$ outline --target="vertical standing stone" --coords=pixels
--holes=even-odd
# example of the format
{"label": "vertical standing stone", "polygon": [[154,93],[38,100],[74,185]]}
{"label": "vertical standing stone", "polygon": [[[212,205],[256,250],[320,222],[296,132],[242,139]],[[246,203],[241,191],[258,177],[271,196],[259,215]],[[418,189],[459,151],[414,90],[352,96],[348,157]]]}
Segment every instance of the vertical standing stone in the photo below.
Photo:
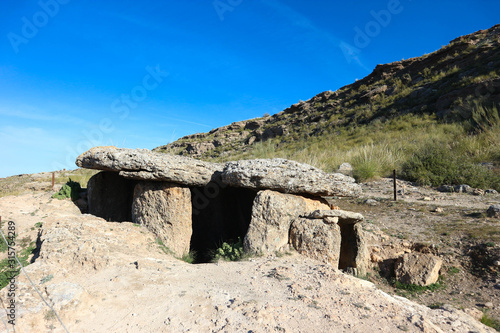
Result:
{"label": "vertical standing stone", "polygon": [[328,205],[320,199],[309,199],[301,196],[289,194],[285,194],[269,190],[259,191],[254,200],[251,221],[246,235],[244,241],[244,247],[245,251],[253,253],[267,253],[280,250],[288,244],[289,236],[289,231],[291,222],[300,215],[319,209],[329,209]]}
{"label": "vertical standing stone", "polygon": [[330,264],[336,268],[338,268],[339,264],[341,245],[341,233],[338,223],[326,223],[320,219],[298,218],[292,222],[290,233],[290,241],[293,246],[299,253],[311,258]]}
{"label": "vertical standing stone", "polygon": [[154,233],[173,254],[180,257],[189,252],[192,232],[192,216],[191,193],[189,188],[175,184],[163,182],[155,182],[141,181],[135,186],[132,208],[132,218],[133,222],[145,225],[150,231]]}

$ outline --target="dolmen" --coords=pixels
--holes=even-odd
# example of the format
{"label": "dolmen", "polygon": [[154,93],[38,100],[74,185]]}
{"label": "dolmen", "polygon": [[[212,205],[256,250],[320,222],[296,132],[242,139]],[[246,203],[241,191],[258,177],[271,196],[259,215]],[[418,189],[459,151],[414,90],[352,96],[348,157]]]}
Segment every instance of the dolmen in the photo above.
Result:
{"label": "dolmen", "polygon": [[113,222],[129,221],[143,225],[156,235],[173,254],[180,257],[191,251],[196,253],[199,262],[210,259],[210,252],[221,246],[223,242],[235,242],[239,239],[243,240],[244,251],[255,254],[264,254],[286,251],[292,246],[300,253],[342,269],[351,270],[363,275],[367,261],[367,251],[360,222],[365,218],[360,214],[331,208],[324,197],[358,197],[362,190],[351,177],[336,173],[328,173],[308,165],[285,159],[263,159],[232,161],[225,163],[212,163],[187,157],[153,152],[146,149],[127,149],[108,146],[92,148],[78,157],[76,163],[79,167],[102,170],[91,178],[87,185],[88,212]]}

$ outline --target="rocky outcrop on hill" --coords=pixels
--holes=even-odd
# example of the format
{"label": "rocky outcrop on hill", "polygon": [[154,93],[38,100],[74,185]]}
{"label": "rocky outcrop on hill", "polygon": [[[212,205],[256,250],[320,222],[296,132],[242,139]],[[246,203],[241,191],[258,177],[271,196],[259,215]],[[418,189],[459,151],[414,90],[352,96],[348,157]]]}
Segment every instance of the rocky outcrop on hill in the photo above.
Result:
{"label": "rocky outcrop on hill", "polygon": [[[113,147],[96,147],[81,155],[76,162],[79,166],[104,170],[91,178],[88,184],[89,213],[113,221],[131,221],[145,226],[174,254],[181,257],[192,251],[198,252],[198,261],[207,261],[212,259],[207,255],[223,242],[233,242],[243,238],[244,250],[249,253],[271,253],[288,249],[290,229],[293,220],[305,215],[310,219],[321,219],[327,222],[334,232],[334,239],[324,239],[329,243],[321,250],[326,256],[310,256],[344,269],[351,267],[362,273],[366,256],[356,256],[366,251],[366,244],[357,240],[363,236],[352,225],[363,220],[362,215],[343,211],[329,212],[329,206],[321,195],[354,196],[360,195],[360,186],[350,177],[340,174],[329,174],[310,166],[282,159],[235,161],[223,165],[197,161],[191,158],[155,153],[145,150],[120,149]],[[312,234],[305,236],[301,234],[300,243],[291,241],[293,245],[309,254],[304,248],[312,248],[307,243],[316,241]],[[317,210],[322,213],[309,214]]]}
{"label": "rocky outcrop on hill", "polygon": [[500,77],[497,69],[500,68],[500,24],[491,28],[457,38],[439,50],[423,56],[376,66],[372,73],[366,77],[336,91],[325,91],[306,101],[301,101],[272,116],[241,121],[203,133],[186,136],[172,143],[156,148],[155,151],[204,158],[222,157],[229,160],[233,154],[251,150],[256,143],[274,139],[276,144],[288,144],[324,134],[344,130],[350,126],[366,124],[376,121],[383,122],[391,118],[409,114],[426,114],[435,115],[438,119],[451,122],[468,122],[477,129],[481,130],[498,120],[494,115],[476,113],[479,105],[488,109],[500,103]]}

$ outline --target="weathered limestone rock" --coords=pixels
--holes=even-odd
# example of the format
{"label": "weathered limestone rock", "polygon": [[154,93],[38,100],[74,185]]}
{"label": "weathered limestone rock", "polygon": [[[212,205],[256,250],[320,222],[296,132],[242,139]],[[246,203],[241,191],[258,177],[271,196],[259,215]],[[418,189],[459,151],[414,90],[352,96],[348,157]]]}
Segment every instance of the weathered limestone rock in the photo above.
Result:
{"label": "weathered limestone rock", "polygon": [[334,210],[316,210],[308,214],[307,217],[313,219],[324,219],[330,217],[337,217],[341,223],[354,224],[364,221],[364,217],[362,214],[338,209]]}
{"label": "weathered limestone rock", "polygon": [[87,190],[88,212],[93,215],[103,218],[108,221],[120,222],[127,221],[131,221],[131,209],[133,192],[136,182],[122,177],[118,173],[103,171],[91,177],[87,185]]}
{"label": "weathered limestone rock", "polygon": [[[302,219],[293,222],[290,236],[293,246],[301,253],[312,258],[322,260],[321,257],[326,258],[336,258],[336,267],[343,269],[355,270],[359,276],[365,274],[369,260],[369,254],[363,230],[360,223],[365,219],[362,214],[336,209],[334,210],[317,210],[304,215]],[[338,245],[330,245],[325,248],[325,251],[339,251],[336,253],[323,254],[320,249],[316,249],[314,242],[310,247],[306,246],[302,246],[302,251],[295,246],[299,245],[296,240],[300,235],[295,231],[298,227],[293,225],[299,223],[301,224],[308,223],[316,225],[320,222],[331,228],[336,225],[339,231],[340,236]],[[329,240],[337,242],[337,238],[331,236]],[[334,261],[329,259],[328,263],[334,264]],[[322,253],[319,257],[316,253]],[[322,238],[326,239],[323,235]]]}
{"label": "weathered limestone rock", "polygon": [[442,260],[438,257],[431,254],[417,253],[406,253],[396,261],[395,268],[396,279],[402,283],[409,284],[413,284],[421,286],[427,286],[436,282],[439,277],[439,272],[442,265]]}
{"label": "weathered limestone rock", "polygon": [[500,218],[500,205],[491,205],[487,210],[487,216],[490,217],[496,218]]}
{"label": "weathered limestone rock", "polygon": [[194,186],[203,186],[207,184],[222,171],[224,165],[220,164],[206,162],[182,156],[162,154],[152,152],[146,149],[130,149],[111,147],[95,147],[84,153],[77,158],[76,163],[79,167],[120,172],[120,175],[126,178],[141,180],[149,180],[173,182],[185,185]]}
{"label": "weathered limestone rock", "polygon": [[353,174],[353,168],[351,164],[347,163],[342,163],[337,171],[337,172],[348,176],[352,176]]}
{"label": "weathered limestone rock", "polygon": [[256,189],[269,189],[287,193],[302,194],[311,194],[317,196],[351,196],[355,197],[359,195],[361,191],[361,187],[355,183],[353,178],[340,174],[326,173],[314,167],[293,161],[278,158],[276,159],[267,159],[245,160],[226,163],[222,175],[222,181],[230,186],[251,188]]}
{"label": "weathered limestone rock", "polygon": [[132,218],[133,222],[145,225],[149,230],[159,237],[165,246],[172,251],[175,255],[180,257],[189,252],[192,232],[192,216],[191,193],[190,188],[164,182],[153,182],[141,181],[135,187],[132,208]]}
{"label": "weathered limestone rock", "polygon": [[327,224],[319,219],[311,219],[300,217],[292,222],[290,230],[290,242],[299,253],[311,258],[330,264],[337,268],[339,266],[339,262],[341,246],[341,233],[339,225],[335,223],[331,224]]}
{"label": "weathered limestone rock", "polygon": [[253,253],[260,253],[273,252],[281,249],[288,244],[289,236],[289,231],[291,222],[300,215],[318,209],[328,209],[328,205],[320,199],[310,199],[303,197],[289,194],[285,194],[269,190],[259,191],[254,200],[253,204],[251,221],[246,235],[244,239],[244,247],[245,251]]}

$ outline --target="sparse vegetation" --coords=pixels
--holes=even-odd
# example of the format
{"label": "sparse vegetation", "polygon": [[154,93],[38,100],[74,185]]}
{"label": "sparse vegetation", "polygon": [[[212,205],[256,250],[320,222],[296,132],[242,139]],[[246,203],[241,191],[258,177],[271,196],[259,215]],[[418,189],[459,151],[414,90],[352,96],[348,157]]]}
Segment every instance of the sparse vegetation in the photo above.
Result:
{"label": "sparse vegetation", "polygon": [[444,279],[441,275],[437,282],[432,284],[428,286],[421,286],[413,284],[405,284],[395,280],[392,281],[393,286],[397,289],[404,292],[401,293],[405,296],[411,295],[409,296],[414,296],[420,293],[426,292],[427,291],[434,292],[439,290],[445,288]]}
{"label": "sparse vegetation", "polygon": [[236,261],[242,259],[244,254],[243,245],[241,238],[238,238],[238,241],[235,243],[230,243],[224,242],[219,248],[215,250],[214,257],[214,262],[220,259],[230,261]]}
{"label": "sparse vegetation", "polygon": [[55,198],[61,200],[67,198],[69,198],[74,201],[78,199],[80,194],[82,190],[80,183],[73,181],[70,178],[69,181],[61,188],[59,192],[53,195],[52,198]]}
{"label": "sparse vegetation", "polygon": [[487,326],[491,327],[500,332],[500,321],[497,320],[489,316],[487,312],[485,312],[482,317],[480,322]]}
{"label": "sparse vegetation", "polygon": [[[0,290],[4,287],[9,284],[10,279],[18,275],[19,275],[21,269],[18,263],[15,259],[6,258],[0,261]],[[36,248],[36,244],[26,237],[23,237],[20,241],[16,241],[16,254],[23,267],[28,266],[31,262],[27,261],[32,255]],[[6,245],[2,238],[0,242]]]}

